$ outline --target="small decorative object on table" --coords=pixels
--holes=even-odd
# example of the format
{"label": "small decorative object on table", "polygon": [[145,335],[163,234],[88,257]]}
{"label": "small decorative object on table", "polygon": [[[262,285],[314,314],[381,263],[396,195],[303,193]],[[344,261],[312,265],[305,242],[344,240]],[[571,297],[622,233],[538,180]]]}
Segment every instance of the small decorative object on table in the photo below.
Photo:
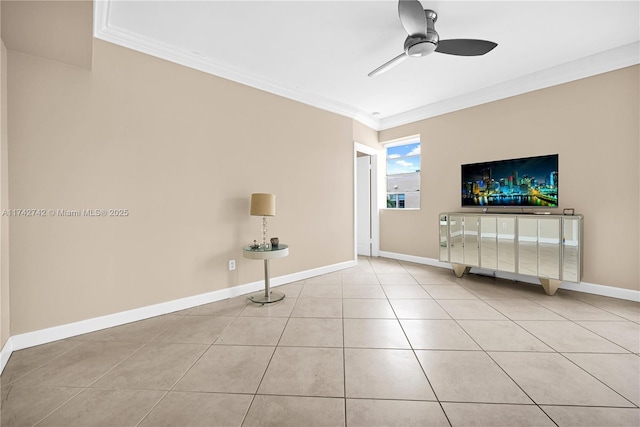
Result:
{"label": "small decorative object on table", "polygon": [[272,247],[277,248],[279,244],[279,239],[278,237],[274,237],[270,239],[270,240]]}
{"label": "small decorative object on table", "polygon": [[250,245],[250,248],[254,250],[259,249],[260,247],[260,245],[256,242],[258,241],[254,240],[252,245]]}

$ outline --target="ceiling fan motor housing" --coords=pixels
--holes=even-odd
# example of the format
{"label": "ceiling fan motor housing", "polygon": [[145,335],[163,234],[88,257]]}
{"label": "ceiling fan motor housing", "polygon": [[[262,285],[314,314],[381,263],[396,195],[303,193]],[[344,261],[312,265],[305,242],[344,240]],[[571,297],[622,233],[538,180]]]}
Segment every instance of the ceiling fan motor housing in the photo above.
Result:
{"label": "ceiling fan motor housing", "polygon": [[435,11],[426,9],[425,12],[427,27],[426,34],[414,34],[407,37],[404,44],[405,53],[410,56],[417,57],[422,57],[434,52],[437,47],[439,40],[439,36],[435,29],[434,23],[437,19],[437,15]]}
{"label": "ceiling fan motor housing", "polygon": [[405,40],[404,49],[407,55],[415,57],[420,57],[425,56],[435,51],[438,44],[439,38],[437,33],[433,33],[431,34],[414,36],[410,36]]}

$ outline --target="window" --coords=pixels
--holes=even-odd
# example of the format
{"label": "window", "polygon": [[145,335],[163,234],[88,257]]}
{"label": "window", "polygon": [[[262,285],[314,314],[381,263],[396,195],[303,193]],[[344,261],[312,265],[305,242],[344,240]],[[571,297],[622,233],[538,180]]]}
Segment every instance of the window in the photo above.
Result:
{"label": "window", "polygon": [[387,169],[386,175],[387,179],[387,208],[398,209],[420,209],[420,181],[421,159],[421,145],[418,137],[392,142],[385,145]]}

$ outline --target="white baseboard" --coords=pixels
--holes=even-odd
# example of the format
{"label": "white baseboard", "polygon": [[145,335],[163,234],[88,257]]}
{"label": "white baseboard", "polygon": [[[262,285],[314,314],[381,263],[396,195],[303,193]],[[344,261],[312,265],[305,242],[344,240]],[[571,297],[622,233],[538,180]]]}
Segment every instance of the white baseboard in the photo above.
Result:
{"label": "white baseboard", "polygon": [[13,351],[13,346],[12,337],[9,337],[7,341],[3,347],[0,351],[0,374],[3,371]]}
{"label": "white baseboard", "polygon": [[[577,283],[569,282],[562,282],[560,289],[568,290],[598,295],[631,301],[640,302],[640,291],[584,282]],[[434,259],[390,252],[380,251],[380,256],[397,260],[451,269],[451,264]],[[540,285],[538,278],[532,276],[528,276],[502,272],[495,272],[492,270],[483,269],[473,267],[471,273],[492,276],[499,278],[533,284]]]}
{"label": "white baseboard", "polygon": [[593,294],[637,302],[640,302],[640,291],[589,283],[587,282],[574,283],[568,282],[564,282],[560,288],[563,289],[592,294]]}
{"label": "white baseboard", "polygon": [[[12,352],[19,350],[92,332],[186,309],[258,291],[264,288],[264,280],[253,282],[229,288],[183,298],[162,303],[80,321],[72,323],[30,332],[11,336],[0,352],[0,374],[4,368]],[[341,270],[355,266],[357,261],[353,260],[277,277],[270,279],[270,285],[274,287]]]}
{"label": "white baseboard", "polygon": [[410,255],[396,253],[384,251],[380,251],[380,257],[395,259],[401,261],[410,262],[438,267],[451,269],[451,264],[442,262],[441,261],[429,258]]}

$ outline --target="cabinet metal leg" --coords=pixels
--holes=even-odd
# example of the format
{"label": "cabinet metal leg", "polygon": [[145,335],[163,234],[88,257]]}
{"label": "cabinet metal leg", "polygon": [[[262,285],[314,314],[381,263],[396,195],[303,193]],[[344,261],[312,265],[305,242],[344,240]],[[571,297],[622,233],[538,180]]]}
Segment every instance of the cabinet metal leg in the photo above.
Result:
{"label": "cabinet metal leg", "polygon": [[465,265],[457,264],[452,264],[452,265],[454,272],[458,278],[461,278],[464,274],[469,272],[471,268]]}
{"label": "cabinet metal leg", "polygon": [[558,280],[543,278],[539,278],[544,290],[547,295],[554,295],[559,287],[561,283],[561,282],[562,281]]}

